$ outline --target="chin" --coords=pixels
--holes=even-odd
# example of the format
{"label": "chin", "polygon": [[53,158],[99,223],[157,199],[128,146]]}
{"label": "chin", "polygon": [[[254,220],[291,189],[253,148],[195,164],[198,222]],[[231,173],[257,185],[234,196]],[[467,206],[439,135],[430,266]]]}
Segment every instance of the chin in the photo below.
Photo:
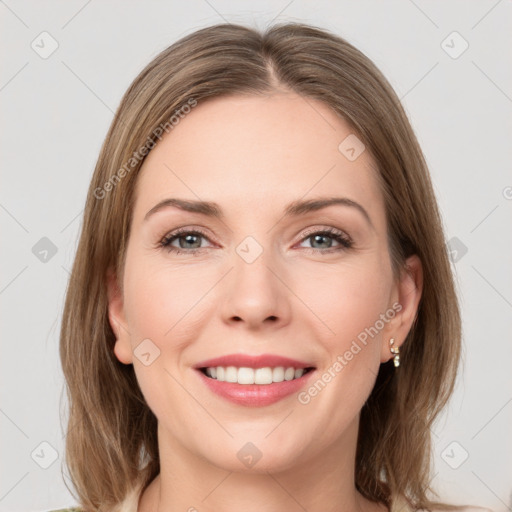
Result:
{"label": "chin", "polygon": [[265,475],[268,473],[278,473],[289,470],[299,463],[295,454],[282,454],[278,457],[262,453],[259,459],[254,458],[252,461],[246,456],[244,461],[239,460],[237,456],[228,458],[216,459],[211,460],[211,463],[220,469],[232,472],[246,474],[260,474]]}
{"label": "chin", "polygon": [[288,470],[303,461],[303,450],[298,450],[292,446],[288,447],[280,446],[276,440],[264,439],[265,434],[261,436],[253,436],[254,441],[249,441],[250,437],[244,437],[244,441],[240,441],[241,438],[231,439],[226,443],[217,443],[210,445],[206,451],[197,451],[198,455],[205,458],[213,465],[226,471],[241,473],[256,474],[276,473]]}

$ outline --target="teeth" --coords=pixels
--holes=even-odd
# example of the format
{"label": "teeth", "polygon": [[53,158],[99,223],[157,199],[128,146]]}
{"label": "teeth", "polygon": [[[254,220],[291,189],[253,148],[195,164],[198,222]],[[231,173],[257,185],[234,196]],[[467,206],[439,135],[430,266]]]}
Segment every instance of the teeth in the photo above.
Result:
{"label": "teeth", "polygon": [[238,368],[233,366],[223,367],[219,366],[206,368],[206,374],[210,377],[223,382],[228,382],[242,384],[255,384],[262,385],[293,380],[302,377],[305,370],[301,368],[297,369],[290,367],[274,367],[276,368],[267,367],[255,369],[246,367],[242,367]]}

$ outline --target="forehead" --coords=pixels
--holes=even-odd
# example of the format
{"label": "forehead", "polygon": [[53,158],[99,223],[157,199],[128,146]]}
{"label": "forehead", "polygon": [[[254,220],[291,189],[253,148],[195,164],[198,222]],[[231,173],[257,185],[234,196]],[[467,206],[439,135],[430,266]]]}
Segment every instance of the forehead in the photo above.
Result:
{"label": "forehead", "polygon": [[210,99],[194,107],[154,148],[145,159],[137,180],[134,218],[140,218],[158,202],[170,197],[218,202],[227,216],[269,209],[279,213],[284,205],[296,200],[332,196],[342,196],[364,204],[366,209],[375,216],[382,216],[384,205],[376,178],[376,166],[368,151],[363,151],[355,160],[351,160],[338,148],[345,139],[352,142],[354,134],[349,124],[322,102],[294,94],[280,92],[269,96],[241,95]]}

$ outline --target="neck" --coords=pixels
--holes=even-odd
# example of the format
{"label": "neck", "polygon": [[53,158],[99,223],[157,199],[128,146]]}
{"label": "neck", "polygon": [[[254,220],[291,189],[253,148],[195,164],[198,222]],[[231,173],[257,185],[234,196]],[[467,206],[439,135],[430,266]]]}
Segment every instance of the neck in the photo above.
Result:
{"label": "neck", "polygon": [[137,512],[167,512],[173,510],[196,512],[238,512],[242,510],[249,512],[281,512],[285,510],[291,512],[337,512],[342,510],[349,512],[385,512],[387,507],[366,500],[355,488],[354,477],[355,454],[358,426],[358,417],[344,432],[344,436],[333,445],[326,446],[312,456],[296,461],[287,468],[276,471],[259,469],[257,463],[252,470],[241,472],[223,469],[189,451],[158,424],[158,434],[161,471],[142,495]]}

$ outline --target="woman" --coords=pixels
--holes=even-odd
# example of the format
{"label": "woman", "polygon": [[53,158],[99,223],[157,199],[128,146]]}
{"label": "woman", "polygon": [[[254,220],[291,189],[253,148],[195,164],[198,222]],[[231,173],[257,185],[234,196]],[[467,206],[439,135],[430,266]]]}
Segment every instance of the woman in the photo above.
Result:
{"label": "woman", "polygon": [[161,53],[141,72],[125,94],[103,146],[89,190],[80,241],[67,292],[61,335],[61,356],[70,406],[66,453],[71,479],[83,510],[148,512],[155,510],[226,511],[325,510],[397,511],[454,507],[435,500],[430,485],[430,428],[453,390],[460,352],[460,316],[440,217],[424,157],[397,96],[372,62],[342,38],[302,23],[270,27],[264,34],[240,25],[224,24],[195,31]]}

